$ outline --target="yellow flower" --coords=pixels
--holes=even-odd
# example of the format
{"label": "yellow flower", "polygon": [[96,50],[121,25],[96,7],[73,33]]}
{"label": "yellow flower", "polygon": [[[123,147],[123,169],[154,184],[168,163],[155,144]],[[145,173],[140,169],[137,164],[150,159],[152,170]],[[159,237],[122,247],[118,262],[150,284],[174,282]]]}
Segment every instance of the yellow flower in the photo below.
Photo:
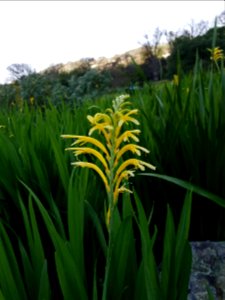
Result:
{"label": "yellow flower", "polygon": [[135,144],[128,144],[124,146],[118,151],[117,155],[116,153],[116,158],[115,162],[117,165],[117,163],[120,158],[125,152],[130,151],[133,153],[138,154],[136,155],[141,156],[141,151],[142,151],[146,153],[150,153],[148,152],[150,151],[145,148]]}
{"label": "yellow flower", "polygon": [[88,136],[92,135],[94,131],[98,130],[98,132],[103,134],[107,142],[108,149],[110,146],[111,148],[110,140],[110,136],[112,129],[113,131],[112,121],[110,117],[106,114],[98,113],[93,117],[89,115],[86,117],[93,126],[89,131]]}
{"label": "yellow flower", "polygon": [[92,163],[79,161],[80,162],[73,162],[72,165],[77,166],[83,167],[87,167],[94,170],[99,174],[103,181],[106,189],[108,193],[110,191],[109,184],[107,179],[105,175],[102,171],[96,164]]}
{"label": "yellow flower", "polygon": [[129,143],[129,139],[133,139],[135,142],[139,142],[139,140],[136,135],[139,134],[140,134],[141,131],[137,129],[135,130],[128,130],[126,131],[117,138],[116,143],[116,150],[119,147],[122,142],[126,142],[128,141]]}
{"label": "yellow flower", "polygon": [[152,165],[143,161],[142,161],[138,159],[133,158],[125,161],[120,165],[116,172],[114,181],[116,182],[118,178],[122,171],[126,169],[127,167],[132,165],[136,169],[140,169],[142,171],[146,170],[145,169],[145,167],[147,167],[153,170],[157,169]]}
{"label": "yellow flower", "polygon": [[173,77],[173,81],[174,85],[178,86],[179,82],[179,76],[176,74],[174,74]]}
{"label": "yellow flower", "polygon": [[132,193],[131,191],[123,186],[120,186],[120,185],[122,181],[122,180],[126,179],[127,180],[130,178],[128,177],[132,177],[136,176],[134,174],[134,170],[126,170],[122,172],[116,181],[115,185],[114,194],[114,206],[117,202],[117,201],[119,193],[121,193],[127,191],[131,193]]}
{"label": "yellow flower", "polygon": [[107,172],[109,172],[108,164],[102,154],[98,151],[92,148],[88,147],[71,147],[64,149],[67,150],[71,150],[75,152],[73,153],[77,156],[81,155],[82,154],[91,154],[95,156],[95,157],[99,159],[99,160],[103,165]]}
{"label": "yellow flower", "polygon": [[112,121],[110,117],[106,114],[102,113],[96,113],[94,117],[89,115],[88,114],[87,118],[91,124],[95,125],[96,124],[103,120],[104,123],[109,124],[111,125]]}
{"label": "yellow flower", "polygon": [[214,61],[215,62],[219,60],[220,59],[224,59],[223,50],[218,47],[214,47],[216,48],[208,49],[210,48],[206,49],[211,53],[210,59]]}
{"label": "yellow flower", "polygon": [[[130,109],[131,103],[125,100],[130,96],[126,95],[121,95],[112,101],[112,108],[108,108],[104,113],[97,113],[93,116],[88,115],[87,118],[91,125],[88,136],[72,135],[60,135],[64,138],[72,138],[76,140],[70,145],[72,146],[65,149],[73,152],[76,157],[82,155],[91,154],[97,159],[96,163],[93,163],[82,161],[73,162],[72,164],[77,167],[86,167],[95,170],[99,175],[105,186],[108,198],[106,217],[106,224],[108,229],[110,230],[110,222],[114,207],[117,203],[118,199],[120,193],[131,192],[126,186],[130,177],[135,176],[135,171],[138,169],[144,171],[146,167],[155,170],[155,166],[136,158],[130,158],[124,161],[123,160],[123,155],[129,151],[140,157],[142,152],[149,153],[149,150],[139,145],[134,144],[140,142],[137,136],[142,132],[138,129],[128,130],[124,130],[124,125],[131,123],[138,126],[140,122],[133,116],[138,114],[138,109]],[[103,141],[100,141],[96,138],[89,136],[95,133],[99,135],[103,135]],[[131,139],[133,143],[129,143]],[[96,164],[99,160],[100,164]]]}
{"label": "yellow flower", "polygon": [[73,144],[72,142],[72,146],[78,144],[85,145],[83,144],[90,143],[96,146],[101,150],[108,156],[109,156],[109,154],[107,150],[103,144],[101,142],[94,138],[85,136],[73,135],[61,135],[62,138],[72,138],[77,139]]}
{"label": "yellow flower", "polygon": [[133,122],[134,124],[139,125],[139,121],[132,117],[130,117],[130,115],[137,114],[138,112],[138,110],[136,109],[129,111],[125,114],[124,115],[121,111],[119,114],[119,119],[118,126],[120,127],[125,123],[129,122]]}
{"label": "yellow flower", "polygon": [[124,101],[130,97],[129,94],[124,94],[126,95],[121,95],[116,98],[116,99],[112,101],[112,106],[114,110],[114,111],[118,111],[119,110],[125,106],[127,106],[127,105],[131,103],[126,101]]}
{"label": "yellow flower", "polygon": [[34,97],[30,97],[30,104],[33,105],[34,105],[34,100],[35,102]]}

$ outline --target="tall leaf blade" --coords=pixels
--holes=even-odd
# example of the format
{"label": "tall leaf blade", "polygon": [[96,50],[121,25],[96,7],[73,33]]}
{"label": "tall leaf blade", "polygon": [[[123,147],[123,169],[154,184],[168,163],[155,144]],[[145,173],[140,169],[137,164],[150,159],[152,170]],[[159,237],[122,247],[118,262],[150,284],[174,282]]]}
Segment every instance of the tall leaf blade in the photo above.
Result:
{"label": "tall leaf blade", "polygon": [[176,286],[175,277],[173,274],[175,270],[176,266],[175,246],[176,238],[175,227],[171,210],[168,205],[167,208],[167,214],[166,221],[164,238],[163,251],[162,265],[161,276],[160,284],[163,296],[163,299],[177,299],[175,298],[176,290]]}
{"label": "tall leaf blade", "polygon": [[157,265],[154,257],[153,248],[153,243],[150,236],[149,232],[148,223],[143,207],[136,193],[134,193],[136,206],[137,206],[138,216],[138,224],[140,232],[141,238],[141,242],[143,261],[144,274],[145,280],[145,284],[147,299],[150,300],[160,300],[160,295],[161,293],[159,285]]}

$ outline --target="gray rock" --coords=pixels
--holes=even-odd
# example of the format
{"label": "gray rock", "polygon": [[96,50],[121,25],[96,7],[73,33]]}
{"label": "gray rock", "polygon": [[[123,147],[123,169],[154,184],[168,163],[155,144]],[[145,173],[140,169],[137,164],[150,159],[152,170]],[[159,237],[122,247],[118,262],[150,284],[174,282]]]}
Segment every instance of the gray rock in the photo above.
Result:
{"label": "gray rock", "polygon": [[191,242],[192,254],[192,268],[191,275],[189,283],[189,291],[188,300],[206,300],[210,299],[208,293],[208,289],[210,290],[215,300],[225,300],[225,242],[216,242],[204,241],[202,242]]}

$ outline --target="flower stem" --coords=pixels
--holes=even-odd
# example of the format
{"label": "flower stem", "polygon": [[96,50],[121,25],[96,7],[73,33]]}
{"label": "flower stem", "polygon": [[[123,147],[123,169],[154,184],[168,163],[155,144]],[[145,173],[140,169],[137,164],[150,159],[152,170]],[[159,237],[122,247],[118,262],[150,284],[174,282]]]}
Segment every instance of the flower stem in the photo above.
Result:
{"label": "flower stem", "polygon": [[110,144],[111,144],[110,152],[109,169],[110,170],[109,175],[109,179],[108,177],[110,190],[108,193],[108,207],[109,217],[107,213],[107,215],[108,225],[107,223],[109,239],[108,242],[107,255],[106,262],[105,275],[103,289],[102,300],[106,300],[107,298],[107,292],[108,288],[109,280],[110,269],[112,256],[114,241],[114,233],[113,229],[114,217],[114,178],[115,174],[114,170],[115,158],[115,132],[116,124],[114,124],[114,129],[112,132]]}

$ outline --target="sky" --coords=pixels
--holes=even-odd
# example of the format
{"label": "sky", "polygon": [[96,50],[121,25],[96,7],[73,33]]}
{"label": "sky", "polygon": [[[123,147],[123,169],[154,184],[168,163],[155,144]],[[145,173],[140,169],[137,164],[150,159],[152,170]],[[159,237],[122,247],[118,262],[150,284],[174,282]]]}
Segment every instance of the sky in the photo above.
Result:
{"label": "sky", "polygon": [[225,9],[225,4],[224,0],[198,1],[93,1],[0,1],[0,83],[6,83],[8,76],[7,66],[16,63],[27,63],[38,72],[52,65],[76,61],[82,58],[88,58],[111,57],[139,47],[144,40],[144,36],[148,34],[150,41],[157,26],[161,30],[170,30],[175,32],[184,28],[189,28],[189,24],[193,21],[197,23],[203,20],[209,22],[210,27],[212,27],[216,16],[220,15]]}

